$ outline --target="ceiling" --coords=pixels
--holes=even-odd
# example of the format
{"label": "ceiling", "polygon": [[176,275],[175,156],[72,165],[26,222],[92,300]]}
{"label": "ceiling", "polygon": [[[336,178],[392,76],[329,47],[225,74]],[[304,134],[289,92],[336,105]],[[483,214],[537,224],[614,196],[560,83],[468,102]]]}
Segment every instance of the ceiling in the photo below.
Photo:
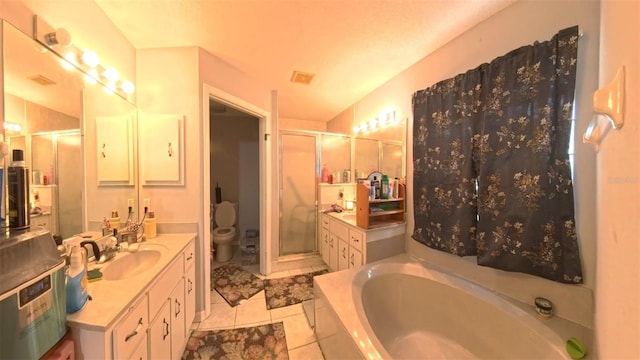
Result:
{"label": "ceiling", "polygon": [[[166,0],[162,1],[132,0],[96,0],[98,5],[136,49],[164,47],[199,46],[269,89],[278,91],[279,117],[305,120],[328,121],[405,69],[454,38],[516,0]],[[309,85],[290,82],[293,70],[316,74]]]}

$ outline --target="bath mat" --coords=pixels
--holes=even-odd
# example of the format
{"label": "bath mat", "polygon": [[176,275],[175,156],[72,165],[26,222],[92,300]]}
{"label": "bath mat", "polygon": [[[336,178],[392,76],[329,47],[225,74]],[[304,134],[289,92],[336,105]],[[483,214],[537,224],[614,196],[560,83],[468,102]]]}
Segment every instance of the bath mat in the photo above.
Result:
{"label": "bath mat", "polygon": [[275,323],[251,327],[222,330],[194,331],[188,340],[182,359],[186,360],[197,359],[209,359],[213,360],[228,359],[289,359],[283,322]]}
{"label": "bath mat", "polygon": [[218,267],[212,270],[211,275],[211,284],[212,290],[216,290],[227,302],[230,306],[234,307],[244,300],[248,299],[257,293],[264,289],[264,283],[261,279],[244,269],[241,265],[230,263]]}
{"label": "bath mat", "polygon": [[268,279],[264,280],[264,285],[267,310],[292,305],[313,299],[313,277],[321,274],[329,273],[327,269],[313,272],[276,279]]}

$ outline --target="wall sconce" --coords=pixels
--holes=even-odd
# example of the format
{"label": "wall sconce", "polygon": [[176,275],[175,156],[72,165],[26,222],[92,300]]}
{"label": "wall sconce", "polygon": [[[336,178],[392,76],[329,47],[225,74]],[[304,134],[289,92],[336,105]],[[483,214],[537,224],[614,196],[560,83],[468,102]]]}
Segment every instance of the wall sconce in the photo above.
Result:
{"label": "wall sconce", "polygon": [[[594,118],[589,124],[583,136],[583,143],[592,144],[597,152],[600,144],[610,129],[619,130],[624,124],[625,96],[625,71],[623,65],[617,71],[613,80],[604,87],[595,91],[593,96]],[[608,121],[599,121],[600,114]]]}
{"label": "wall sconce", "polygon": [[398,125],[398,120],[394,110],[390,110],[382,113],[377,117],[370,120],[359,125],[354,126],[353,130],[354,134],[362,133],[366,134],[372,132],[388,127]]}
{"label": "wall sconce", "polygon": [[[85,81],[90,84],[94,84],[99,82],[105,86],[105,90],[110,94],[116,93],[127,100],[127,95],[134,93],[135,88],[133,83],[127,80],[119,79],[119,75],[116,69],[102,65],[96,53],[91,50],[87,50],[83,51],[72,44],[71,34],[64,29],[52,30],[50,26],[35,15],[33,17],[33,38],[38,42],[58,55],[63,59],[61,61],[64,68],[68,70],[78,69],[85,74]],[[58,46],[65,47],[65,54],[63,54],[56,49]]]}

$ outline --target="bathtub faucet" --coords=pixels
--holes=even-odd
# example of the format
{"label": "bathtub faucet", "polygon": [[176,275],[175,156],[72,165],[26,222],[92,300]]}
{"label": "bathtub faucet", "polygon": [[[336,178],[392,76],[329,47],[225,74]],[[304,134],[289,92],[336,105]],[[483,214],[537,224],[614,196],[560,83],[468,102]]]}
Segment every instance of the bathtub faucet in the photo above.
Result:
{"label": "bathtub faucet", "polygon": [[536,299],[535,297],[535,303],[536,311],[541,317],[548,318],[552,316],[553,314],[552,306],[552,302],[549,300],[545,298],[541,297],[537,297]]}

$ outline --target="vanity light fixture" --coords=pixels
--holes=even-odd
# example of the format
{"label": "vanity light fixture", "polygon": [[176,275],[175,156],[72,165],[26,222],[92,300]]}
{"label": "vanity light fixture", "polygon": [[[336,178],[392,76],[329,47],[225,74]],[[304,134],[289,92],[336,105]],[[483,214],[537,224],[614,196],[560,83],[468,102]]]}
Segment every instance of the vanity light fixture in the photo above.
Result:
{"label": "vanity light fixture", "polygon": [[[50,26],[36,15],[33,15],[33,38],[39,43],[60,56],[63,67],[68,70],[72,70],[76,69],[82,71],[85,75],[85,81],[89,84],[95,84],[99,82],[105,86],[107,93],[111,94],[116,93],[126,99],[134,92],[135,88],[131,82],[123,79],[119,79],[119,75],[116,69],[102,65],[96,53],[89,49],[83,51],[71,43],[71,35],[64,29],[53,30]],[[59,47],[65,46],[64,54]]]}
{"label": "vanity light fixture", "polygon": [[366,134],[381,129],[398,124],[398,121],[395,115],[395,111],[393,110],[382,112],[378,117],[372,119],[367,122],[363,122],[361,125],[352,127],[354,134],[362,133]]}
{"label": "vanity light fixture", "polygon": [[61,28],[55,31],[44,34],[44,41],[48,47],[59,45],[63,47],[69,47],[72,43],[72,39],[70,34],[65,28]]}
{"label": "vanity light fixture", "polygon": [[6,131],[18,133],[21,131],[21,125],[19,124],[5,121],[4,124],[4,128]]}

